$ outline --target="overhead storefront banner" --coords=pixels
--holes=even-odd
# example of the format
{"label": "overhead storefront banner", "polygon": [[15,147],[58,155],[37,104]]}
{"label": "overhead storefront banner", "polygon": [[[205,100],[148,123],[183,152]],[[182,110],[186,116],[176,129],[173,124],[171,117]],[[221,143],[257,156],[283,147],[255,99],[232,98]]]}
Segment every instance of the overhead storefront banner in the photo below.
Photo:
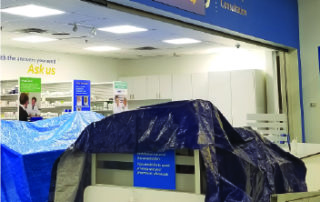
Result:
{"label": "overhead storefront banner", "polygon": [[134,186],[139,187],[175,190],[176,188],[176,183],[175,160],[175,151],[168,151],[161,153],[142,153],[134,154]]}
{"label": "overhead storefront banner", "polygon": [[178,0],[180,1],[174,0],[155,0],[153,1],[159,2],[172,6],[188,11],[202,15],[206,14],[205,13],[205,0]]}
{"label": "overhead storefront banner", "polygon": [[73,111],[90,111],[91,107],[90,97],[91,95],[91,85],[90,80],[74,80],[73,83]]}
{"label": "overhead storefront banner", "polygon": [[[164,15],[163,11],[177,15],[174,18],[195,24],[208,26],[212,25],[215,28],[222,28],[242,34],[246,35],[291,47],[298,48],[299,46],[298,4],[296,0],[213,0],[207,0],[203,1],[197,0],[128,0],[130,1],[140,3],[134,6],[139,9],[139,4],[141,5],[141,9],[161,15]],[[205,8],[205,12],[198,10],[204,3]],[[145,6],[151,7],[148,11]],[[190,6],[194,3],[194,7]],[[118,1],[112,0],[110,0],[116,2]]]}

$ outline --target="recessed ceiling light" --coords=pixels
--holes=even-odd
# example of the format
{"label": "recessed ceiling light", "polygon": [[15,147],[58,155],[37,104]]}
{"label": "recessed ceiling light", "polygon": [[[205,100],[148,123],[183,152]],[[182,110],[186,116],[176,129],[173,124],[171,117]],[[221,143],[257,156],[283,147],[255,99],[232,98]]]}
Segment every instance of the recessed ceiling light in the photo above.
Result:
{"label": "recessed ceiling light", "polygon": [[180,44],[191,44],[200,43],[201,41],[195,39],[189,38],[175,38],[177,39],[164,40],[162,41],[166,43],[179,45]]}
{"label": "recessed ceiling light", "polygon": [[48,8],[31,4],[29,4],[29,5],[13,7],[9,8],[1,9],[1,12],[17,15],[29,17],[40,17],[54,15],[63,14],[64,12],[59,10]]}
{"label": "recessed ceiling light", "polygon": [[98,52],[102,52],[113,51],[120,50],[120,48],[109,46],[91,46],[93,47],[88,47],[84,49],[86,50]]}
{"label": "recessed ceiling light", "polygon": [[58,39],[45,37],[39,36],[27,36],[23,37],[13,38],[13,40],[18,41],[26,42],[31,43],[35,43],[48,42],[57,40]]}
{"label": "recessed ceiling light", "polygon": [[103,31],[119,34],[124,34],[128,33],[139,32],[148,31],[147,29],[139,27],[137,27],[129,25],[123,25],[119,26],[116,26],[100,28],[97,30]]}

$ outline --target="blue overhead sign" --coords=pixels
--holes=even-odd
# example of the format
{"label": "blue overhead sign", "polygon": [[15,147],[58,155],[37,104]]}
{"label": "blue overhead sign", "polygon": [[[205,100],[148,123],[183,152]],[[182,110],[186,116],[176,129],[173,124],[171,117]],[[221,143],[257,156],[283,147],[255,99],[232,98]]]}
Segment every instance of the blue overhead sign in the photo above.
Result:
{"label": "blue overhead sign", "polygon": [[202,15],[205,15],[205,0],[169,0],[155,0],[153,1],[159,2],[172,6],[188,11]]}
{"label": "blue overhead sign", "polygon": [[91,103],[90,104],[91,89],[90,80],[74,80],[73,83],[73,111],[90,111],[90,107]]}
{"label": "blue overhead sign", "polygon": [[[141,9],[145,9],[143,5],[151,7],[149,11],[163,15],[163,11],[177,15],[177,19],[185,21],[184,17],[191,20],[197,20],[192,22],[193,23],[199,22],[225,29],[250,36],[291,47],[298,48],[299,46],[299,32],[298,9],[298,5],[297,0],[205,0],[205,2],[198,0],[130,0],[142,4]],[[199,15],[199,13],[185,8],[189,3],[195,2],[199,6],[205,5],[204,15]],[[139,4],[135,7],[139,8]]]}
{"label": "blue overhead sign", "polygon": [[142,153],[134,154],[134,186],[139,187],[151,188],[158,189],[163,189],[176,190],[176,184],[175,161],[175,151],[168,151],[161,153]]}

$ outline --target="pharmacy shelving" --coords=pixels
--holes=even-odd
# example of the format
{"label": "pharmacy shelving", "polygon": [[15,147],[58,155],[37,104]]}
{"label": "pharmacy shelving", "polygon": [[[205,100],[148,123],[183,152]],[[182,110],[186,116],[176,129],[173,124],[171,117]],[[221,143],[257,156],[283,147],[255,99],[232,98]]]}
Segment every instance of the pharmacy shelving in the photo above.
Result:
{"label": "pharmacy shelving", "polygon": [[0,82],[1,84],[0,103],[1,119],[8,120],[16,120],[18,117],[18,91],[18,80],[1,80]]}
{"label": "pharmacy shelving", "polygon": [[40,110],[41,108],[41,116],[48,117],[58,116],[62,115],[65,111],[70,111],[72,108],[72,89],[73,82],[71,81],[66,81],[62,82],[58,82],[42,83],[41,105]]}
{"label": "pharmacy shelving", "polygon": [[[41,116],[45,118],[51,118],[59,116],[72,109],[72,105],[73,97],[72,93],[73,89],[73,81],[65,81],[61,82],[56,82],[42,83],[42,87],[41,100],[38,100],[39,108],[41,112]],[[102,114],[106,116],[113,113],[114,84],[114,82],[101,82],[97,83],[91,82],[91,111],[97,112]],[[1,101],[0,106],[2,119],[12,120],[13,119],[18,119],[18,84],[18,80],[1,80]]]}
{"label": "pharmacy shelving", "polygon": [[112,114],[113,112],[113,107],[114,87],[114,83],[112,82],[102,82],[98,83],[91,83],[91,110],[95,112],[100,113],[106,116]]}

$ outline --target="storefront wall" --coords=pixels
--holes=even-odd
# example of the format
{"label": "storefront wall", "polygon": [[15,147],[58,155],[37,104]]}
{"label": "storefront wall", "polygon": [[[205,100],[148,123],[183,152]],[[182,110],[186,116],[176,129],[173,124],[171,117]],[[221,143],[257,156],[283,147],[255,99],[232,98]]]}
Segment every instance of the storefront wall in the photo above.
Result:
{"label": "storefront wall", "polygon": [[319,136],[320,127],[319,123],[320,117],[320,60],[319,56],[320,36],[320,15],[319,11],[320,7],[320,0],[309,0],[307,1],[299,0],[299,10],[300,32],[300,48],[302,72],[302,84],[304,104],[305,114],[305,119],[306,141],[310,143],[320,143],[320,134]]}

